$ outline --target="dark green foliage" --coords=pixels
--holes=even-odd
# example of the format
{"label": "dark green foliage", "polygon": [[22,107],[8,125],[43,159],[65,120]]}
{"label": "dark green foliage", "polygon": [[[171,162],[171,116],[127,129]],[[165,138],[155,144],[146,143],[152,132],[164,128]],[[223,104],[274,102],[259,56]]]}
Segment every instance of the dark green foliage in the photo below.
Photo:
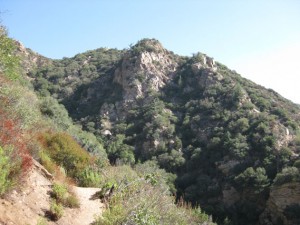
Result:
{"label": "dark green foliage", "polygon": [[[151,39],[143,39],[127,50],[101,49],[80,54],[74,57],[53,61],[52,64],[32,72],[30,76],[34,78],[33,84],[42,96],[52,96],[66,107],[71,117],[86,130],[96,135],[88,140],[85,133],[77,132],[71,133],[83,146],[87,145],[90,152],[98,146],[102,155],[104,146],[111,164],[132,164],[151,160],[169,172],[177,174],[176,184],[177,194],[195,205],[199,204],[208,212],[212,213],[216,220],[234,224],[255,224],[258,220],[259,215],[264,209],[269,192],[269,186],[273,184],[278,185],[292,181],[298,181],[297,173],[300,148],[299,121],[299,107],[283,98],[275,92],[264,88],[244,78],[217,62],[212,69],[206,64],[207,56],[199,52],[191,57],[180,57],[164,49],[158,41]],[[141,57],[145,52],[163,55],[177,63],[176,71],[166,75],[163,81],[165,85],[157,91],[151,90],[145,91],[142,96],[131,101],[124,96],[122,86],[116,79],[116,74],[124,69],[124,59],[131,63],[128,71],[132,71],[129,83],[134,90],[140,84],[143,92],[149,73],[154,73],[139,65]],[[53,101],[46,97],[42,106],[43,113],[54,119],[67,128],[69,121],[57,102],[53,102],[53,108],[47,106],[47,101]],[[229,208],[223,202],[223,190],[228,186],[235,187],[239,195],[245,197]],[[162,62],[158,61],[153,64],[153,68],[163,68]],[[115,206],[115,213],[124,213],[122,206]],[[135,215],[137,220],[144,214],[149,211],[142,210]],[[148,173],[149,182],[157,180],[153,173]],[[96,137],[99,145],[87,141]],[[94,177],[87,171],[81,174],[86,177]]]}
{"label": "dark green foliage", "polygon": [[128,164],[132,164],[136,161],[135,160],[133,152],[133,147],[130,146],[124,143],[125,136],[120,134],[118,134],[118,135],[109,141],[108,144],[107,149],[108,157],[111,163],[115,164],[117,160],[121,160],[124,163]]}
{"label": "dark green foliage", "polygon": [[[56,98],[65,105],[71,115],[78,118],[99,109],[94,107],[99,106],[99,99],[110,96],[113,99],[117,97],[111,92],[115,91],[118,93],[115,87],[104,86],[103,90],[106,94],[103,96],[90,96],[91,103],[79,106],[81,97],[86,96],[89,85],[94,85],[95,80],[99,78],[107,79],[107,75],[113,72],[112,68],[114,68],[123,52],[121,50],[101,48],[94,51],[89,51],[83,54],[79,54],[72,58],[65,58],[61,60],[55,60],[49,65],[31,72],[28,76],[35,78],[33,84],[36,90],[43,96],[51,95]],[[84,111],[79,111],[80,109]]]}
{"label": "dark green foliage", "polygon": [[67,111],[66,111],[64,106],[58,103],[57,100],[51,97],[45,97],[41,99],[40,105],[40,109],[43,115],[47,116],[48,117],[53,121],[61,128],[64,130],[67,130],[72,124],[73,126],[72,121],[69,117]]}
{"label": "dark green foliage", "polygon": [[235,179],[234,179],[237,185],[237,188],[242,189],[253,189],[254,191],[254,193],[259,193],[263,191],[268,187],[270,183],[268,177],[266,176],[266,172],[264,168],[259,168],[253,169],[253,167],[249,167],[242,173],[235,177]]}
{"label": "dark green foliage", "polygon": [[295,167],[285,167],[281,172],[277,174],[274,180],[274,185],[281,185],[290,182],[299,182],[300,180],[300,176],[299,169]]}

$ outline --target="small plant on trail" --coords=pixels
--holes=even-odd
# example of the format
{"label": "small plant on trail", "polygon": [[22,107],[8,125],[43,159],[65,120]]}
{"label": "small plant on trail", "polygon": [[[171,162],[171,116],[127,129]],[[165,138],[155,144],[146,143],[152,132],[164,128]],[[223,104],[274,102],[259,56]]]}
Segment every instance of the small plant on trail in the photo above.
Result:
{"label": "small plant on trail", "polygon": [[48,211],[48,215],[51,220],[56,221],[60,219],[63,215],[64,211],[62,204],[55,202],[57,201],[53,201],[51,202],[50,211]]}
{"label": "small plant on trail", "polygon": [[55,221],[59,220],[62,216],[63,215],[64,207],[75,208],[79,208],[80,204],[78,198],[73,193],[69,191],[68,187],[62,184],[54,183],[53,185],[51,194],[52,200],[49,211],[47,211],[47,215],[51,220]]}
{"label": "small plant on trail", "polygon": [[101,181],[101,177],[99,173],[92,168],[89,167],[84,170],[84,171],[80,173],[79,177],[80,182],[79,185],[85,187],[97,187],[99,186]]}
{"label": "small plant on trail", "polygon": [[52,197],[58,201],[56,202],[63,203],[65,201],[68,191],[66,187],[64,185],[58,184],[54,184],[52,188]]}
{"label": "small plant on trail", "polygon": [[60,184],[54,184],[52,190],[51,196],[52,194],[52,196],[58,204],[61,204],[66,207],[73,208],[78,208],[80,205],[78,198],[72,193],[68,190],[67,186]]}
{"label": "small plant on trail", "polygon": [[80,203],[78,198],[74,195],[72,194],[68,196],[65,200],[64,204],[66,207],[73,208],[78,208],[80,207]]}
{"label": "small plant on trail", "polygon": [[42,217],[38,219],[37,224],[38,225],[47,225],[47,222],[45,218]]}

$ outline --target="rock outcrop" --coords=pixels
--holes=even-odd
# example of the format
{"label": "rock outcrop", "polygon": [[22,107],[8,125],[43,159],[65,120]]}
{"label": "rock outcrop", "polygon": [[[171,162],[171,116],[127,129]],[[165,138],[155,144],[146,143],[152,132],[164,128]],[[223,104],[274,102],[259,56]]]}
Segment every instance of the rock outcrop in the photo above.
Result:
{"label": "rock outcrop", "polygon": [[[139,98],[143,98],[149,92],[158,92],[161,88],[165,86],[167,82],[171,79],[178,65],[171,57],[171,55],[157,42],[155,46],[155,51],[143,51],[133,56],[134,53],[130,51],[123,57],[121,64],[115,71],[114,78],[114,82],[118,83],[122,87],[123,93],[123,98],[125,102],[133,101]],[[148,43],[144,43],[147,45]]]}
{"label": "rock outcrop", "polygon": [[279,186],[272,187],[270,192],[270,196],[267,202],[266,208],[264,212],[260,217],[260,225],[278,225],[282,224],[287,225],[293,225],[300,224],[299,214],[300,210],[300,183],[296,182],[291,183],[287,183]]}

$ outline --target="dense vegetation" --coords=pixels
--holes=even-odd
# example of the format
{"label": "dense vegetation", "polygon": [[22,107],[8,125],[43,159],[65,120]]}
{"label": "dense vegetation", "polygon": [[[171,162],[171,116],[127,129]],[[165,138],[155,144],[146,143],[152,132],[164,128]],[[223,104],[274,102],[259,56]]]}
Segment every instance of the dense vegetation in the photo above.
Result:
{"label": "dense vegetation", "polygon": [[[205,211],[211,213],[219,223],[246,224],[256,223],[260,214],[264,211],[271,187],[292,181],[299,182],[299,155],[300,139],[298,106],[283,98],[275,92],[255,84],[219,63],[208,66],[207,57],[199,52],[191,57],[181,57],[162,48],[156,40],[145,39],[126,50],[102,49],[79,54],[72,58],[53,61],[51,65],[44,68],[38,68],[30,73],[35,89],[42,96],[52,96],[65,106],[73,119],[87,131],[94,133],[98,141],[105,147],[110,163],[115,164],[120,162],[130,165],[150,161],[156,163],[177,178],[175,182],[178,199],[182,196],[189,202],[196,206],[200,204]],[[145,69],[141,59],[144,53],[155,54],[174,61],[177,65],[175,73],[165,74],[171,77],[159,91],[146,89],[143,95],[131,101],[124,99],[126,91],[120,82],[115,81],[117,75],[116,71],[127,70],[130,75],[127,81],[132,89],[149,82],[149,69]],[[239,197],[234,203],[227,205],[224,193],[233,188]],[[162,72],[166,66],[160,61],[153,61],[152,67]]]}
{"label": "dense vegetation", "polygon": [[[21,186],[34,160],[40,161],[59,183],[53,184],[52,202],[50,208],[47,212],[53,220],[58,220],[63,214],[63,207],[78,207],[78,201],[69,191],[67,186],[71,183],[86,186],[102,187],[104,191],[112,182],[116,188],[116,193],[109,201],[109,208],[102,217],[97,220],[97,224],[117,224],[129,222],[133,224],[156,224],[210,224],[210,218],[197,207],[186,206],[182,200],[181,205],[176,205],[171,193],[175,193],[174,181],[175,176],[157,167],[156,163],[139,164],[134,167],[135,160],[134,149],[122,132],[123,127],[119,126],[120,134],[108,139],[105,135],[100,136],[95,127],[93,121],[89,121],[88,113],[97,113],[91,109],[97,107],[107,101],[113,101],[120,98],[120,93],[116,91],[115,86],[108,86],[103,89],[106,93],[100,94],[97,98],[92,100],[96,102],[99,98],[104,99],[97,104],[77,113],[71,110],[83,96],[87,95],[87,87],[98,79],[111,80],[113,69],[117,64],[123,51],[102,49],[75,56],[75,63],[72,58],[54,61],[44,58],[29,50],[26,50],[28,54],[23,55],[18,44],[7,36],[5,29],[1,26],[0,33],[0,176],[0,196],[3,197],[13,189]],[[109,166],[109,160],[114,163],[120,162],[133,165],[113,167]],[[70,117],[62,103],[66,105],[74,119],[78,119],[76,125]],[[27,79],[27,75],[36,76],[32,86]],[[37,59],[39,65],[29,61],[33,58]],[[38,97],[33,91],[33,87],[39,92]],[[129,201],[133,195],[136,201]],[[154,194],[158,196],[154,199],[152,198]],[[136,211],[137,206],[141,209]],[[69,67],[69,71],[64,67]]]}

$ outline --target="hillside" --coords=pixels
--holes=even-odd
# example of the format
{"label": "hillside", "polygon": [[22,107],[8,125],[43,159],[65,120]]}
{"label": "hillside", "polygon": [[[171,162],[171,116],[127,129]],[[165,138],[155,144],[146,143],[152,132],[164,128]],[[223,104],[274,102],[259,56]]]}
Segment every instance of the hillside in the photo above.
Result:
{"label": "hillside", "polygon": [[[179,56],[165,49],[156,39],[143,39],[128,49],[122,50],[102,48],[59,60],[50,60],[48,64],[34,68],[27,73],[37,93],[44,97],[51,96],[65,106],[73,120],[85,130],[93,133],[105,148],[111,164],[123,163],[133,165],[139,162],[151,161],[172,174],[176,175],[175,186],[172,191],[187,201],[200,206],[220,223],[231,220],[231,224],[299,224],[299,161],[300,142],[299,123],[299,106],[284,98],[274,91],[255,84],[205,54],[197,53],[191,57]],[[278,200],[280,194],[284,195],[285,201]]]}
{"label": "hillside", "polygon": [[[115,165],[110,165],[106,151],[105,142],[99,137],[90,132],[84,131],[79,123],[75,124],[63,105],[57,101],[59,94],[51,96],[47,91],[38,95],[34,92],[31,82],[35,84],[36,79],[28,76],[35,71],[49,72],[49,68],[56,69],[58,61],[48,59],[26,48],[18,42],[9,38],[4,27],[0,26],[0,175],[0,224],[36,224],[40,225],[51,224],[93,224],[97,225],[120,224],[212,224],[211,217],[204,213],[199,206],[192,206],[184,201],[176,202],[174,195],[174,175],[158,167],[156,162],[148,162],[129,165],[119,162]],[[98,60],[99,66],[108,65],[102,74],[106,74],[114,64],[111,60],[117,58],[113,56],[106,61],[101,62],[102,56]],[[69,90],[71,95],[78,86],[76,76],[70,76],[70,80],[74,87]],[[94,74],[87,79],[86,85],[95,81],[99,77],[94,70]],[[44,78],[43,82],[47,85],[48,81]],[[130,149],[122,149],[125,153]],[[56,90],[61,89],[58,85]]]}

